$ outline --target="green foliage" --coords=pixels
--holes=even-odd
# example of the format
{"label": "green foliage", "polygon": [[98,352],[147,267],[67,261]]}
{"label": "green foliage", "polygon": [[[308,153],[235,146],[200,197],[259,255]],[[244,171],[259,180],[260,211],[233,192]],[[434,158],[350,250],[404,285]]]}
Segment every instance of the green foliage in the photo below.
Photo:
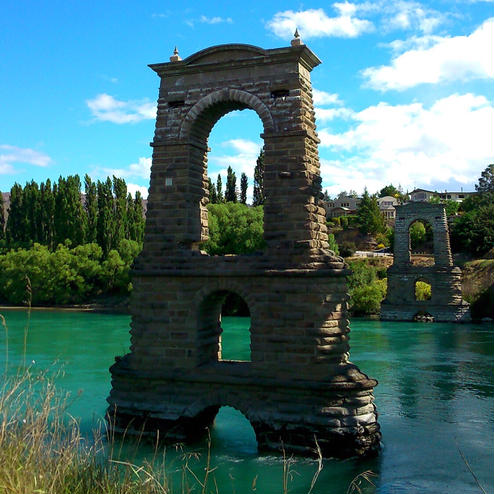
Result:
{"label": "green foliage", "polygon": [[417,301],[421,301],[430,300],[431,298],[431,286],[429,283],[422,281],[417,281],[415,284],[415,298]]}
{"label": "green foliage", "polygon": [[232,202],[236,203],[237,201],[236,175],[233,171],[230,165],[227,170],[227,178],[225,194],[225,202]]}
{"label": "green foliage", "polygon": [[335,238],[334,234],[329,233],[328,236],[329,249],[335,253],[337,255],[339,255],[340,254],[338,245],[335,239]]}
{"label": "green foliage", "polygon": [[354,315],[374,315],[380,313],[381,303],[386,295],[386,288],[387,286],[386,279],[381,280],[376,280],[371,283],[357,287],[351,291],[350,308]]}
{"label": "green foliage", "polygon": [[222,187],[222,181],[221,176],[219,173],[217,177],[216,187],[217,195],[216,193],[217,199],[217,203],[223,203],[224,201],[224,197]]}
{"label": "green foliage", "polygon": [[254,171],[253,199],[253,206],[258,206],[263,205],[265,200],[264,187],[264,173],[265,169],[264,160],[264,148],[262,148],[256,162],[256,165]]}
{"label": "green foliage", "polygon": [[244,173],[241,174],[240,189],[240,201],[242,204],[246,204],[247,200],[248,180],[247,175]]}
{"label": "green foliage", "polygon": [[348,282],[350,298],[350,310],[355,315],[371,315],[380,313],[380,306],[382,301],[386,295],[387,284],[386,275],[386,269],[373,266],[364,260],[350,261],[349,266],[352,272],[348,278]]}
{"label": "green foliage", "polygon": [[481,176],[478,181],[475,187],[476,191],[480,194],[486,194],[490,193],[490,194],[494,193],[494,164],[490,164],[481,174]]}
{"label": "green foliage", "polygon": [[365,189],[357,211],[357,215],[360,229],[362,233],[375,235],[386,231],[386,226],[385,221],[379,209],[377,197],[369,195],[367,189]]}
{"label": "green foliage", "polygon": [[211,179],[211,178],[208,177],[208,181],[209,199],[210,203],[215,204],[219,201],[218,200],[216,188]]}
{"label": "green foliage", "polygon": [[477,194],[467,197],[462,203],[460,208],[463,213],[461,216],[455,218],[451,230],[451,239],[454,250],[466,252],[478,257],[483,255],[489,251],[494,244],[494,165],[490,164],[483,172],[476,187]]}
{"label": "green foliage", "polygon": [[377,279],[376,268],[370,265],[364,260],[355,260],[348,263],[350,268],[352,272],[348,279],[348,284],[350,291],[361,286],[370,284]]}
{"label": "green foliage", "polygon": [[9,303],[17,305],[25,303],[28,298],[26,288],[29,282],[33,305],[59,305],[85,302],[94,297],[104,294],[127,294],[129,290],[129,268],[141,247],[136,241],[122,240],[119,246],[120,252],[112,249],[104,260],[101,247],[95,243],[79,245],[72,249],[67,245],[59,244],[55,251],[51,252],[48,247],[35,243],[32,248],[12,250],[0,257],[0,298]]}
{"label": "green foliage", "polygon": [[410,227],[409,231],[410,237],[411,246],[412,250],[416,250],[419,246],[423,245],[426,239],[426,229],[424,224],[420,221],[415,221]]}
{"label": "green foliage", "polygon": [[249,207],[240,203],[226,203],[224,204],[212,204],[208,205],[209,215],[209,240],[203,244],[203,249],[211,255],[240,254],[245,254],[254,252],[264,248],[263,229],[263,207]]}
{"label": "green foliage", "polygon": [[340,255],[344,257],[349,257],[353,255],[355,253],[356,249],[356,245],[354,242],[348,241],[343,241],[339,247]]}

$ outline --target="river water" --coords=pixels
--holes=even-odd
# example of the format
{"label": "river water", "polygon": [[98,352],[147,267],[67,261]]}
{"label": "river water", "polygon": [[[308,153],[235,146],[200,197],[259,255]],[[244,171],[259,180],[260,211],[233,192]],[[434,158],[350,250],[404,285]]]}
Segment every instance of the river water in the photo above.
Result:
{"label": "river water", "polygon": [[[481,493],[462,456],[461,452],[487,493],[494,494],[494,329],[491,324],[395,323],[355,319],[351,323],[351,359],[361,370],[379,381],[375,394],[383,436],[381,455],[375,459],[326,460],[312,493],[344,494],[353,478],[367,470],[374,472],[374,487],[364,481],[364,493]],[[69,412],[79,418],[83,432],[90,432],[104,414],[110,386],[109,368],[115,355],[126,354],[129,343],[129,317],[124,315],[53,311],[33,311],[29,322],[26,311],[4,311],[8,330],[9,369],[12,373],[23,360],[36,372],[51,367],[64,369],[57,379],[57,387],[70,391],[73,397]],[[282,493],[283,457],[275,454],[258,455],[254,433],[248,421],[236,410],[226,407],[220,409],[212,435],[212,465],[218,468],[213,472],[221,493]],[[224,332],[222,341],[224,358],[247,359],[249,354],[248,318],[225,318],[223,322]],[[308,493],[317,464],[313,460],[295,458],[290,462],[289,493]],[[167,463],[172,481],[179,485],[181,454],[168,447]],[[200,472],[206,446],[202,443],[187,448],[187,452],[202,452],[202,457],[190,464]],[[6,331],[0,334],[0,370],[5,364]],[[147,454],[145,446],[140,452],[141,457]]]}

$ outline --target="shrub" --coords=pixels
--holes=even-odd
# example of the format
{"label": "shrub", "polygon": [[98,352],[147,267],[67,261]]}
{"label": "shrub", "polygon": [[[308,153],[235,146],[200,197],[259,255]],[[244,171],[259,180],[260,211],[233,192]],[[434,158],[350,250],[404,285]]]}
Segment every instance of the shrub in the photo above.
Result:
{"label": "shrub", "polygon": [[354,242],[344,241],[339,247],[340,255],[344,257],[349,257],[353,255],[354,254],[356,250],[356,246]]}
{"label": "shrub", "polygon": [[370,315],[379,314],[382,300],[384,299],[386,292],[386,280],[376,280],[370,284],[358,286],[351,291],[350,308],[354,315]]}
{"label": "shrub", "polygon": [[415,297],[417,301],[431,300],[431,285],[428,283],[421,281],[417,281],[415,285]]}

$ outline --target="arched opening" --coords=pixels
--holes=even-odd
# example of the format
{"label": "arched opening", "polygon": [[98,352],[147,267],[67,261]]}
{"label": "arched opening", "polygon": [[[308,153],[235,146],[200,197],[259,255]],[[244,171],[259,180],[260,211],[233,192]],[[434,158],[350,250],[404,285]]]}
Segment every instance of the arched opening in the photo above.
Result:
{"label": "arched opening", "polygon": [[252,360],[251,353],[250,310],[245,300],[235,292],[224,290],[219,290],[207,296],[200,306],[199,317],[198,345],[200,350],[202,364],[225,361],[248,362]]}
{"label": "arched opening", "polygon": [[431,284],[425,278],[420,278],[415,281],[414,286],[414,293],[416,301],[426,301],[431,300],[432,294],[432,288]]}
{"label": "arched opening", "polygon": [[433,230],[430,222],[424,219],[415,219],[410,225],[408,230],[409,242],[410,263],[413,265],[422,266],[432,266],[435,264],[434,255]]}
{"label": "arched opening", "polygon": [[242,412],[230,406],[222,406],[216,416],[213,427],[211,431],[211,437],[216,452],[221,453],[233,452],[237,455],[252,455],[257,454],[258,448],[256,436],[252,425]]}
{"label": "arched opening", "polygon": [[214,126],[208,138],[209,151],[208,158],[208,182],[209,194],[208,215],[208,228],[209,240],[203,244],[203,249],[211,255],[248,254],[264,249],[263,207],[258,199],[259,193],[254,194],[254,184],[259,190],[259,180],[255,180],[263,166],[261,152],[263,143],[260,137],[262,130],[262,123],[255,111],[248,109],[232,111],[220,119]]}
{"label": "arched opening", "polygon": [[198,103],[197,114],[188,131],[191,141],[197,143],[199,147],[191,157],[203,171],[202,175],[204,196],[200,199],[201,221],[202,228],[200,249],[211,255],[247,254],[264,250],[264,226],[263,209],[259,202],[254,200],[254,179],[264,143],[260,137],[269,119],[266,115],[267,110],[254,101],[244,102],[247,98],[242,94],[227,96],[218,94],[215,98],[207,99]]}

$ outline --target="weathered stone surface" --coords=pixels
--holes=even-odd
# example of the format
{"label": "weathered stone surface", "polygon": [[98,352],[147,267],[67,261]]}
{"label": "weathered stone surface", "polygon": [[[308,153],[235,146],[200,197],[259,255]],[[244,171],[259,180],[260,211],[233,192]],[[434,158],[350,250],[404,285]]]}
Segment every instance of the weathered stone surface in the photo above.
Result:
{"label": "weathered stone surface", "polygon": [[[400,206],[396,206],[396,217],[394,247],[394,264],[388,269],[387,278],[388,282],[387,295],[381,306],[381,320],[402,320],[413,321],[418,314],[429,314],[434,321],[461,322],[470,320],[469,305],[462,299],[461,286],[461,268],[453,266],[446,213],[443,205],[419,202],[413,202]],[[425,220],[431,225],[433,233],[434,259],[434,266],[416,266],[411,264],[409,228],[416,220]],[[431,300],[417,301],[415,297],[415,285],[417,281],[425,281],[431,285]]]}
{"label": "weathered stone surface", "polygon": [[[109,423],[115,432],[138,433],[171,441],[193,440],[211,424],[220,406],[229,405],[241,411],[253,425],[260,449],[281,449],[312,455],[317,439],[325,456],[345,457],[375,453],[379,446],[380,434],[372,392],[377,383],[349,362],[346,264],[329,249],[324,210],[319,204],[320,188],[319,163],[309,71],[320,62],[305,45],[270,50],[244,45],[226,45],[206,49],[186,59],[151,66],[161,77],[144,248],[133,270],[131,351],[112,366],[112,389],[109,400]],[[197,248],[208,236],[207,138],[216,121],[231,110],[246,108],[255,110],[264,124],[265,160],[265,251],[251,256],[208,256]],[[221,360],[221,305],[230,291],[243,297],[251,313],[251,360],[245,363]]]}

